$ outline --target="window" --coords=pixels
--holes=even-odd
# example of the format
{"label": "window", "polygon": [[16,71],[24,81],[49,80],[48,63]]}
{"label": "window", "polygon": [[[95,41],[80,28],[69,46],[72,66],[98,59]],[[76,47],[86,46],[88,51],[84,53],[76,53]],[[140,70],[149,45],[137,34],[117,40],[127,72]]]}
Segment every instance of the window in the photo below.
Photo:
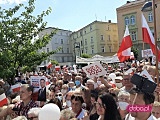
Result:
{"label": "window", "polygon": [[62,53],[64,53],[63,47],[62,49]]}
{"label": "window", "polygon": [[84,29],[84,33],[86,34],[86,29]]}
{"label": "window", "polygon": [[101,48],[101,52],[105,52],[105,47],[103,45]]}
{"label": "window", "polygon": [[135,16],[133,14],[130,18],[130,21],[133,26],[135,23]]}
{"label": "window", "polygon": [[90,31],[92,31],[92,26],[90,24]]}
{"label": "window", "polygon": [[85,53],[87,54],[87,47],[85,50],[86,52]]}
{"label": "window", "polygon": [[108,41],[110,41],[110,35],[108,35]]}
{"label": "window", "polygon": [[125,25],[129,25],[129,18],[127,17],[125,17]]}
{"label": "window", "polygon": [[93,43],[93,37],[91,37],[91,43]]}
{"label": "window", "polygon": [[49,48],[47,48],[47,53],[49,53]]}
{"label": "window", "polygon": [[84,51],[82,49],[81,51],[82,55]]}
{"label": "window", "polygon": [[82,31],[80,31],[80,36],[82,36]]}
{"label": "window", "polygon": [[67,48],[67,53],[69,53],[69,48]]}
{"label": "window", "polygon": [[87,45],[87,39],[85,39],[85,45]]}
{"label": "window", "polygon": [[104,36],[102,34],[101,36],[101,40],[104,40]]}
{"label": "window", "polygon": [[64,62],[64,57],[62,57],[62,62]]}
{"label": "window", "polygon": [[153,22],[153,16],[151,11],[148,15],[148,20],[149,22]]}
{"label": "window", "polygon": [[111,46],[107,46],[109,47],[109,52],[112,52]]}
{"label": "window", "polygon": [[63,39],[61,39],[61,44],[63,44]]}
{"label": "window", "polygon": [[107,30],[110,30],[110,26],[108,24]]}
{"label": "window", "polygon": [[131,34],[132,40],[135,41],[136,39],[136,31],[132,31]]}
{"label": "window", "polygon": [[81,46],[83,46],[83,41],[81,41]]}
{"label": "window", "polygon": [[92,47],[91,50],[91,54],[94,54],[94,47]]}

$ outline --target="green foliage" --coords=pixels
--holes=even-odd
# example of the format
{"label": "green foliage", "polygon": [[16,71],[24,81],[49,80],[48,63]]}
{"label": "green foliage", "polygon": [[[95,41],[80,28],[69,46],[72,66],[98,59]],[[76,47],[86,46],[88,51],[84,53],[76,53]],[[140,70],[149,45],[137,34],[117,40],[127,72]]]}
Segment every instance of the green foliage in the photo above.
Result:
{"label": "green foliage", "polygon": [[58,61],[54,60],[51,60],[52,65],[59,65]]}
{"label": "green foliage", "polygon": [[44,11],[40,14],[36,16],[32,15],[35,9],[35,0],[29,0],[28,5],[24,7],[24,4],[20,4],[12,8],[6,9],[2,9],[0,6],[0,44],[0,77],[5,78],[9,78],[14,76],[15,74],[15,70],[19,68],[20,67],[24,67],[24,70],[31,70],[41,63],[41,62],[45,60],[51,55],[57,52],[60,48],[54,51],[46,52],[37,52],[41,49],[47,45],[57,30],[55,29],[50,33],[46,34],[40,38],[37,38],[38,34],[46,28],[47,22],[43,22],[43,18],[51,13],[51,8],[48,8],[48,10]]}
{"label": "green foliage", "polygon": [[132,47],[131,50],[134,54],[134,56],[137,60],[138,56],[138,49],[134,47]]}
{"label": "green foliage", "polygon": [[91,58],[91,55],[85,53],[80,56],[83,58]]}

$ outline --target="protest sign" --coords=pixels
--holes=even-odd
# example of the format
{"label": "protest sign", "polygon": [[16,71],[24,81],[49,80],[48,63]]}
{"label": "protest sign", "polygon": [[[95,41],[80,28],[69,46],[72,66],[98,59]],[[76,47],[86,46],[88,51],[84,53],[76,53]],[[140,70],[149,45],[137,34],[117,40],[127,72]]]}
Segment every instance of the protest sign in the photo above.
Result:
{"label": "protest sign", "polygon": [[104,69],[100,63],[101,62],[96,62],[94,63],[82,68],[89,78],[99,77],[100,76],[105,75],[107,73],[105,69]]}
{"label": "protest sign", "polygon": [[46,81],[46,85],[48,80],[46,76],[31,76],[30,81],[31,79],[30,83],[31,82],[30,84],[34,87],[34,92],[36,92],[41,88],[40,84],[40,80],[43,79]]}
{"label": "protest sign", "polygon": [[153,56],[153,53],[151,49],[148,49],[140,51],[142,52],[142,57],[146,57],[147,58]]}

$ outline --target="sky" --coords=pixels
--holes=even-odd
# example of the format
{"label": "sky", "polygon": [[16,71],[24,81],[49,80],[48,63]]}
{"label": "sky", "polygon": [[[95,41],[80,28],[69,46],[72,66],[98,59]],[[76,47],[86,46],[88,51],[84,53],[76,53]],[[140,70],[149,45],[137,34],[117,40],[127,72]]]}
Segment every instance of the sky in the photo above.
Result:
{"label": "sky", "polygon": [[[48,22],[47,27],[54,27],[62,29],[67,30],[75,31],[80,29],[84,27],[92,22],[96,20],[101,21],[106,21],[110,20],[115,23],[116,22],[117,22],[116,8],[120,7],[121,6],[126,3],[127,0],[36,0],[35,4],[36,8],[34,14],[36,15],[41,13],[42,11],[47,10],[48,6],[52,8],[52,12],[47,16],[44,19],[44,21]],[[18,4],[21,3],[25,4],[26,6],[28,0],[0,0],[0,6],[5,9],[13,7]]]}

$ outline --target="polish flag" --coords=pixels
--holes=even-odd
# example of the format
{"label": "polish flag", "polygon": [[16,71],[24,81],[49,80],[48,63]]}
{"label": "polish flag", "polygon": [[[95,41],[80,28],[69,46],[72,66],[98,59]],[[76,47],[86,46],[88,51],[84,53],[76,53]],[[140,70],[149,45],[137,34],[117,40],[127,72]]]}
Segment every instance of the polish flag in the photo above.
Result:
{"label": "polish flag", "polygon": [[14,84],[16,85],[12,85],[11,88],[13,92],[19,92],[20,90],[21,84]]}
{"label": "polish flag", "polygon": [[52,67],[52,65],[51,60],[47,65],[47,67],[48,69]]}
{"label": "polish flag", "polygon": [[[155,40],[153,35],[149,27],[145,18],[143,14],[142,15],[142,28],[143,42],[144,42],[149,44],[151,49],[152,49],[153,54],[156,55],[156,51]],[[160,63],[160,51],[158,47],[157,46],[158,52],[158,60]]]}
{"label": "polish flag", "polygon": [[55,66],[55,70],[58,71],[60,70],[60,66]]}
{"label": "polish flag", "polygon": [[4,93],[0,95],[0,107],[1,107],[7,104],[8,103],[5,93]]}
{"label": "polish flag", "polygon": [[122,42],[117,54],[118,57],[120,62],[124,62],[124,61],[129,59],[131,55],[131,53],[132,41],[129,33],[128,26],[126,26],[126,28],[124,36],[122,40]]}

